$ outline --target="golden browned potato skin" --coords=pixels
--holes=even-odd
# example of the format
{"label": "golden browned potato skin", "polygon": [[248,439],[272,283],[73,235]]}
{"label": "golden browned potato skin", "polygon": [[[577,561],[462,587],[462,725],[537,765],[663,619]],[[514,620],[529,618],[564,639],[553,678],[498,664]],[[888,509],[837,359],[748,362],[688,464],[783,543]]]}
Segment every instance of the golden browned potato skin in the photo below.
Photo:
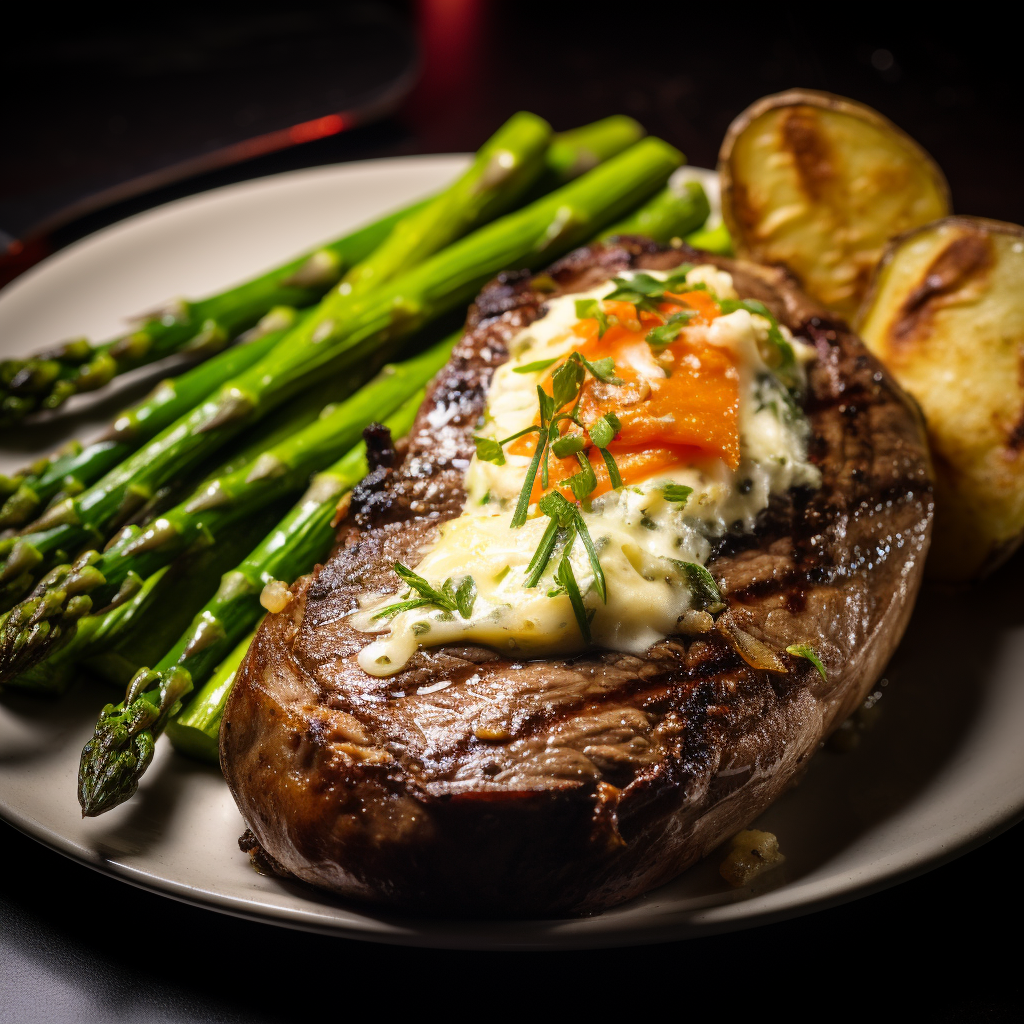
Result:
{"label": "golden browned potato skin", "polygon": [[915,141],[871,108],[824,92],[793,90],[761,99],[733,120],[722,145],[719,157],[723,215],[739,255],[767,264],[781,264],[796,275],[806,293],[851,322],[889,238],[951,213],[947,182],[935,162]]}
{"label": "golden browned potato skin", "polygon": [[936,477],[936,523],[928,571],[935,577],[958,581],[976,577],[996,567],[1019,545],[1024,534],[1024,227],[973,217],[951,217],[892,240],[860,315],[860,332],[865,343],[921,405],[926,418]]}

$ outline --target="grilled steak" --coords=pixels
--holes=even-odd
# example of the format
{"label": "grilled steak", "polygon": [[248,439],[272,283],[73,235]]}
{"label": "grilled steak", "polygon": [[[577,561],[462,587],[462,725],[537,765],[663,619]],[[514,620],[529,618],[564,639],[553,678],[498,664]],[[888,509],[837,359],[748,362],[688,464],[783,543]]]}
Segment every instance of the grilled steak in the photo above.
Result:
{"label": "grilled steak", "polygon": [[[331,560],[293,588],[296,597],[285,611],[267,617],[240,670],[221,730],[221,761],[229,786],[255,839],[278,871],[351,897],[398,907],[456,914],[547,915],[597,911],[667,882],[756,817],[802,770],[825,736],[861,703],[901,637],[911,611],[929,539],[932,506],[927,452],[920,419],[905,396],[844,325],[810,303],[781,271],[629,239],[579,250],[555,265],[546,281],[507,273],[485,288],[470,312],[465,336],[434,383],[409,439],[397,454],[378,433],[373,438],[374,471],[354,495]],[[516,662],[490,648],[465,646],[422,648],[399,674],[380,680],[361,671],[355,656],[372,637],[353,628],[346,617],[362,593],[398,591],[393,562],[415,565],[442,521],[460,515],[473,435],[494,368],[507,357],[507,340],[538,316],[553,278],[561,292],[582,291],[627,268],[666,269],[682,262],[711,262],[731,273],[740,296],[762,300],[790,330],[815,344],[806,410],[813,428],[812,457],[823,473],[823,487],[772,501],[756,534],[726,538],[707,567],[723,583],[731,621],[779,653],[791,644],[811,641],[827,668],[827,683],[808,661],[787,657],[788,674],[752,668],[718,632],[656,643],[642,657],[600,650],[569,658]]]}

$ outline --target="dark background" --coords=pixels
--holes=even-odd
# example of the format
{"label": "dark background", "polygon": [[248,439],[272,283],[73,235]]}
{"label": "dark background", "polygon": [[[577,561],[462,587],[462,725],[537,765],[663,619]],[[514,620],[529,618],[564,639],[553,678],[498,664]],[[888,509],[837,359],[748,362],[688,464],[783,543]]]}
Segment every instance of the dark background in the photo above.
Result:
{"label": "dark background", "polygon": [[[988,9],[922,7],[902,17],[891,9],[798,5],[783,8],[640,3],[616,6],[436,0],[412,5],[397,3],[223,7],[152,7],[116,15],[91,7],[57,17],[53,9],[21,10],[4,43],[5,98],[0,105],[0,229],[15,237],[90,193],[289,125],[390,103],[417,75],[414,90],[384,119],[146,192],[65,224],[48,235],[53,248],[150,205],[217,185],[313,164],[400,154],[472,150],[514,110],[531,109],[562,130],[614,112],[628,113],[686,152],[693,164],[714,166],[719,141],[731,119],[756,97],[793,86],[822,88],[871,104],[917,138],[946,170],[957,211],[1024,223],[1019,37]],[[849,905],[798,920],[697,942],[588,953],[507,954],[439,952],[370,946],[250,924],[185,906],[108,880],[0,825],[7,870],[0,900],[0,1018],[13,1021],[285,1021],[323,1016],[528,1013],[660,1013],[709,1019],[739,1014],[796,1019],[904,1014],[913,1019],[988,1021],[1020,1019],[1020,854],[1024,825],[928,875]]]}

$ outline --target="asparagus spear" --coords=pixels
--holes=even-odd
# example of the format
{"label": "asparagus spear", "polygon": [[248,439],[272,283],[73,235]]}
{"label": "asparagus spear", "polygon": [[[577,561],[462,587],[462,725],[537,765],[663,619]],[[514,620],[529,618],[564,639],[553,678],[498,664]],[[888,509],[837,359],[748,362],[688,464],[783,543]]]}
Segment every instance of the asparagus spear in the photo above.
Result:
{"label": "asparagus spear", "polygon": [[[290,581],[307,572],[329,551],[333,536],[332,522],[339,497],[363,478],[367,469],[365,445],[361,443],[316,477],[301,500],[235,570],[225,574],[216,595],[197,613],[189,629],[153,669],[141,668],[130,684],[123,704],[105,706],[92,737],[83,748],[79,774],[79,800],[85,816],[95,816],[131,797],[151,759],[157,737],[166,725],[173,727],[177,709],[171,706],[169,714],[154,714],[153,709],[171,693],[179,703],[195,685],[204,682],[225,657],[241,662],[252,636],[251,631],[261,617],[260,594],[265,584],[281,578]],[[194,700],[174,732],[180,742],[208,750],[213,743],[228,691],[219,668],[213,681],[201,692],[202,703],[193,710]],[[422,389],[404,403],[386,423],[395,437],[403,435],[411,427],[423,397]],[[451,337],[444,345],[446,355],[456,339]]]}
{"label": "asparagus spear", "polygon": [[[16,540],[0,573],[0,585],[27,573],[62,546],[81,548],[117,515],[127,497],[148,493],[215,449],[317,376],[341,371],[394,344],[417,327],[468,300],[495,272],[513,264],[533,266],[556,257],[629,209],[662,185],[682,159],[678,152],[660,140],[648,138],[568,186],[460,240],[389,284],[356,298],[332,293],[308,320],[288,334],[265,358],[227,384],[82,495],[56,506],[37,523],[45,528]],[[84,614],[80,593],[93,571],[95,558],[62,568],[0,623],[0,676],[11,671],[11,661],[40,657],[66,614]]]}
{"label": "asparagus spear", "polygon": [[95,648],[100,648],[136,620],[138,615],[151,606],[153,595],[160,592],[160,585],[172,567],[165,566],[149,577],[129,599],[117,607],[95,614],[85,615],[78,621],[74,636],[69,642],[45,661],[8,680],[7,685],[37,693],[60,694],[66,690],[76,664]]}
{"label": "asparagus spear", "polygon": [[8,394],[0,394],[0,426],[12,423],[38,408],[54,409],[76,392],[96,390],[117,375],[188,347],[199,352],[215,351],[237,333],[248,328],[276,306],[306,306],[317,301],[351,267],[371,254],[403,218],[416,214],[431,202],[427,199],[416,202],[242,284],[211,297],[196,301],[180,300],[146,318],[130,333],[95,346],[83,338],[72,340],[52,350],[27,359],[0,361],[0,385]]}
{"label": "asparagus spear", "polygon": [[[195,491],[235,472],[256,459],[266,450],[284,441],[335,409],[338,402],[346,398],[366,381],[376,367],[375,362],[369,362],[348,373],[330,376],[295,396],[225,446],[225,450],[217,453],[218,459],[211,469],[207,462],[197,471],[189,471],[157,489],[151,498],[120,525],[144,527]],[[200,475],[203,468],[209,469],[205,474]]]}
{"label": "asparagus spear", "polygon": [[243,638],[221,663],[191,701],[167,722],[166,730],[175,750],[188,756],[217,765],[219,758],[219,734],[222,717],[238,670],[255,635],[255,630]]}
{"label": "asparagus spear", "polygon": [[611,227],[602,232],[600,238],[606,239],[616,235],[642,235],[663,243],[685,236],[701,227],[711,212],[709,202],[702,186],[697,181],[687,181],[678,189],[670,184],[639,208]]}
{"label": "asparagus spear", "polygon": [[186,670],[174,668],[161,674],[142,668],[129,683],[122,712],[118,715],[112,705],[107,705],[95,732],[83,749],[79,780],[79,799],[85,816],[94,816],[128,799],[137,789],[136,777],[141,775],[152,760],[156,738],[163,730],[171,716],[180,709],[182,699],[193,687]]}
{"label": "asparagus spear", "polygon": [[721,255],[732,256],[734,252],[731,237],[725,225],[722,221],[716,228],[696,230],[686,237],[686,242],[693,247]]}
{"label": "asparagus spear", "polygon": [[192,479],[189,491],[207,486],[218,478],[235,472],[256,459],[266,450],[286,440],[315,421],[335,411],[339,402],[348,398],[369,380],[380,367],[378,362],[368,362],[346,373],[329,376],[298,394],[230,442],[217,455],[219,461],[199,479]]}
{"label": "asparagus spear", "polygon": [[269,312],[241,342],[175,378],[164,380],[141,402],[118,415],[104,435],[88,445],[73,444],[23,470],[17,488],[0,509],[0,528],[20,526],[29,521],[41,506],[57,496],[78,494],[222,384],[268,353],[298,319],[296,311],[288,307],[277,307]]}
{"label": "asparagus spear", "polygon": [[645,134],[643,127],[632,118],[622,115],[614,115],[598,121],[556,135],[548,151],[545,169],[537,185],[538,194],[542,194],[592,169],[640,140]]}
{"label": "asparagus spear", "polygon": [[347,272],[337,292],[347,297],[361,294],[421,261],[474,227],[487,222],[511,208],[542,171],[551,136],[550,125],[535,115],[521,111],[508,120],[479,150],[471,167],[455,182],[427,206],[396,224],[389,236],[374,252]]}

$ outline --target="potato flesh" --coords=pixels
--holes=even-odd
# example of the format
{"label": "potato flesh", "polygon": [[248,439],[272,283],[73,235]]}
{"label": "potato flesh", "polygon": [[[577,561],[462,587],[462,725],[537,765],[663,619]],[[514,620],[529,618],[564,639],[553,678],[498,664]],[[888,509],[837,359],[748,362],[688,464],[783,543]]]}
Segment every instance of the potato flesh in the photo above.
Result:
{"label": "potato flesh", "polygon": [[870,349],[918,401],[926,417],[936,476],[936,519],[928,572],[939,578],[960,580],[982,575],[1010,555],[1024,533],[1024,230],[990,230],[985,222],[956,217],[908,236],[887,254],[862,319],[860,334]]}
{"label": "potato flesh", "polygon": [[851,321],[866,291],[889,238],[949,214],[944,183],[928,157],[892,129],[850,114],[803,104],[773,108],[755,119],[736,137],[729,160],[732,187],[726,199],[727,217],[739,252],[762,262],[786,265],[800,280],[806,292]]}

